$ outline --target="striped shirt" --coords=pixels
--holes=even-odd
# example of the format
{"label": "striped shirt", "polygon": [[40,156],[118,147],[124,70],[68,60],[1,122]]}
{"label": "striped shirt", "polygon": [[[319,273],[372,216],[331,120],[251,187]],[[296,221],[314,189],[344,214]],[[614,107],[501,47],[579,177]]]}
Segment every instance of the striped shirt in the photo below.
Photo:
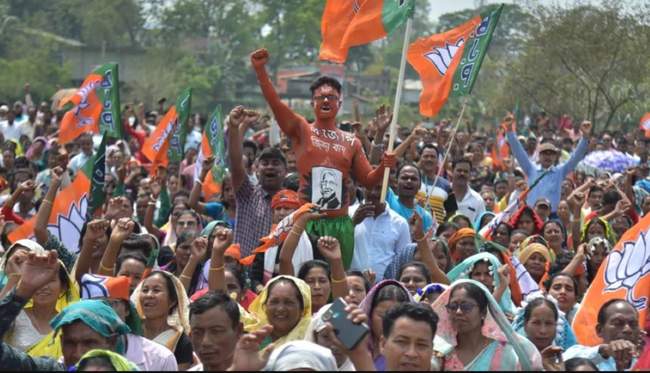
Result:
{"label": "striped shirt", "polygon": [[272,195],[267,192],[259,185],[253,185],[248,177],[244,177],[242,184],[235,194],[236,200],[236,215],[234,233],[234,242],[240,244],[242,258],[249,255],[259,244],[259,240],[270,232],[272,224],[272,214],[271,203]]}

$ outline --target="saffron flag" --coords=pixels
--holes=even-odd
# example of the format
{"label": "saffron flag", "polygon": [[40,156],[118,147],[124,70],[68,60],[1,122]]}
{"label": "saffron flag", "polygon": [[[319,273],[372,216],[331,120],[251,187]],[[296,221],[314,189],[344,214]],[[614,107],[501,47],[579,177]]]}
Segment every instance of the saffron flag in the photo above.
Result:
{"label": "saffron flag", "polygon": [[190,116],[191,100],[191,88],[186,88],[178,98],[175,105],[176,111],[178,116],[176,129],[173,132],[169,142],[168,157],[171,162],[179,162],[183,160],[184,152],[184,148],[188,130],[187,123]]}
{"label": "saffron flag", "polygon": [[373,41],[383,38],[404,23],[413,13],[415,5],[415,0],[328,0],[325,6],[321,26],[322,42],[319,56],[320,60],[326,60],[337,63],[345,63],[350,47],[367,44]]}
{"label": "saffron flag", "polygon": [[451,30],[425,38],[420,38],[410,45],[407,56],[407,60],[418,73],[422,82],[423,87],[420,98],[420,111],[422,115],[433,117],[441,110],[450,95],[461,96],[469,94],[475,81],[503,7],[502,5],[475,17]]}
{"label": "saffron flag", "polygon": [[504,171],[506,167],[504,160],[509,157],[510,149],[505,137],[505,130],[502,128],[498,128],[497,131],[496,141],[491,150],[491,156],[493,160],[493,169],[498,170]]}
{"label": "saffron flag", "polygon": [[[91,174],[93,167],[93,159],[89,159],[78,173],[72,183],[57,193],[56,198],[53,202],[52,209],[48,222],[47,228],[50,233],[60,240],[67,249],[72,253],[77,253],[79,250],[79,243],[81,236],[81,230],[87,219],[88,204],[89,192],[91,184]],[[33,238],[33,232],[36,219],[36,215],[22,224],[11,232],[8,237],[11,242],[26,238]]]}
{"label": "saffron flag", "polygon": [[645,132],[645,136],[646,138],[650,138],[650,112],[648,112],[641,118],[640,123],[640,128]]}
{"label": "saffron flag", "polygon": [[[146,140],[142,147],[142,153],[152,162],[151,171],[152,176],[156,174],[159,166],[167,167],[169,160],[168,154],[172,137],[177,131],[179,120],[182,116],[186,121],[189,116],[189,106],[191,90],[187,89],[178,97],[175,105],[170,107],[155,129]],[[180,137],[178,135],[175,152],[180,148],[181,160],[183,152],[180,143]]]}
{"label": "saffron flag", "polygon": [[637,309],[639,313],[639,323],[643,331],[648,309],[647,298],[650,292],[650,214],[641,220],[634,226],[625,232],[619,241],[601,265],[595,277],[587,291],[573,321],[573,329],[580,344],[591,346],[601,343],[601,339],[596,335],[597,315],[599,310],[603,304],[612,299],[624,299]]}
{"label": "saffron flag", "polygon": [[62,145],[71,142],[84,132],[99,133],[107,133],[110,138],[123,138],[122,127],[120,121],[121,116],[120,112],[118,64],[106,64],[97,68],[87,76],[79,90],[72,96],[60,102],[59,109],[70,103],[75,106],[63,116],[60,127],[59,141]]}
{"label": "saffron flag", "polygon": [[213,156],[215,157],[214,164],[203,182],[202,191],[204,196],[208,198],[213,195],[221,192],[221,186],[226,169],[225,160],[225,152],[224,133],[221,110],[218,106],[212,114],[207,125],[204,130],[200,150],[195,165],[195,180],[199,180],[203,160]]}

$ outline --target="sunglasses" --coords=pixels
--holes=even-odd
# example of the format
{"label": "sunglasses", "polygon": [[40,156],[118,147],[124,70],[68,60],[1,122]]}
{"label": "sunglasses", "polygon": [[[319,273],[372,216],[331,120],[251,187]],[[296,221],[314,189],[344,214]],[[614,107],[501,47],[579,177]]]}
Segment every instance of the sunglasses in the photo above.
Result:
{"label": "sunglasses", "polygon": [[472,311],[478,305],[471,303],[452,303],[454,304],[449,304],[445,306],[445,307],[449,313],[454,313],[458,311],[460,308],[461,313],[465,314]]}

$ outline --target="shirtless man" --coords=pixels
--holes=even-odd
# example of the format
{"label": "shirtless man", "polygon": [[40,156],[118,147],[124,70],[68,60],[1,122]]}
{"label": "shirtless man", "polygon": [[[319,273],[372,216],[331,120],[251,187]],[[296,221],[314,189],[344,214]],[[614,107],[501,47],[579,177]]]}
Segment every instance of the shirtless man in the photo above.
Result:
{"label": "shirtless man", "polygon": [[354,245],[354,228],[348,213],[349,198],[345,186],[351,174],[360,185],[371,187],[382,180],[385,166],[389,168],[395,165],[395,153],[385,153],[379,166],[373,169],[365,155],[360,141],[351,133],[344,132],[337,128],[336,117],[342,102],[341,95],[341,84],[331,77],[322,77],[316,80],[310,88],[312,96],[312,105],[316,119],[314,123],[308,123],[305,118],[295,113],[283,103],[274,88],[265,67],[270,55],[266,49],[259,49],[251,54],[251,61],[264,96],[271,109],[282,131],[290,138],[294,148],[300,180],[299,194],[302,201],[316,203],[321,197],[320,186],[324,176],[327,180],[328,188],[332,188],[334,195],[341,199],[339,204],[327,203],[320,208],[325,214],[325,218],[310,222],[306,228],[312,237],[335,236],[341,244],[343,258],[346,269],[351,262]]}

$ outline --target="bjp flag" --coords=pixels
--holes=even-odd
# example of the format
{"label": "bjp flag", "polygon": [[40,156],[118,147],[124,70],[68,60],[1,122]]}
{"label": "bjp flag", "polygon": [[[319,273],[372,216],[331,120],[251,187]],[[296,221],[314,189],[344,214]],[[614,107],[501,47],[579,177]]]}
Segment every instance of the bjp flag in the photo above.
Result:
{"label": "bjp flag", "polygon": [[425,38],[420,38],[410,45],[407,56],[407,60],[418,73],[422,82],[423,87],[420,98],[420,111],[422,115],[432,117],[436,115],[444,105],[450,95],[461,96],[470,93],[478,73],[503,7],[503,5],[475,17],[451,30]]}
{"label": "bjp flag", "polygon": [[496,170],[505,170],[506,166],[504,160],[509,157],[510,149],[505,137],[505,132],[501,127],[497,131],[496,141],[491,150],[491,156],[493,160],[493,168]]}
{"label": "bjp flag", "polygon": [[640,128],[645,131],[645,136],[646,138],[650,138],[650,112],[648,112],[641,118],[640,123]]}
{"label": "bjp flag", "polygon": [[[91,178],[93,167],[94,159],[90,159],[76,176],[72,183],[57,193],[56,198],[52,203],[52,209],[48,222],[47,228],[50,233],[59,239],[70,252],[75,253],[79,252],[79,244],[81,235],[81,231],[87,219],[89,193],[91,185]],[[21,239],[29,239],[33,237],[34,226],[37,218],[34,216],[13,230],[8,236],[11,243]]]}
{"label": "bjp flag", "polygon": [[150,171],[152,175],[156,175],[158,167],[167,167],[169,160],[169,154],[177,158],[179,152],[182,160],[183,146],[185,134],[184,123],[189,116],[191,95],[191,89],[186,89],[181,94],[174,105],[170,108],[144,143],[142,147],[142,152],[152,163]]}
{"label": "bjp flag", "polygon": [[328,0],[325,6],[321,26],[322,42],[319,56],[320,60],[326,60],[337,63],[345,63],[349,48],[355,46],[363,45],[382,38],[396,29],[412,15],[415,7],[415,0]]}
{"label": "bjp flag", "polygon": [[601,265],[594,279],[586,293],[573,321],[573,329],[580,344],[592,346],[603,342],[596,334],[597,314],[603,304],[612,299],[624,299],[638,310],[640,326],[643,330],[648,310],[647,302],[650,289],[650,215],[648,215],[627,231],[623,235],[619,241]]}
{"label": "bjp flag", "polygon": [[216,194],[221,192],[221,186],[226,169],[225,162],[225,149],[224,134],[221,111],[218,107],[212,114],[207,125],[204,130],[200,150],[195,165],[195,180],[199,179],[203,161],[211,156],[215,156],[214,164],[203,181],[202,190],[204,197],[208,198]]}
{"label": "bjp flag", "polygon": [[97,133],[102,132],[113,138],[123,138],[122,127],[120,123],[120,113],[118,64],[106,64],[99,67],[86,77],[79,90],[75,94],[59,102],[59,109],[63,108],[67,103],[71,103],[75,106],[65,113],[61,122],[59,136],[59,143],[66,144],[76,139],[83,132]]}

